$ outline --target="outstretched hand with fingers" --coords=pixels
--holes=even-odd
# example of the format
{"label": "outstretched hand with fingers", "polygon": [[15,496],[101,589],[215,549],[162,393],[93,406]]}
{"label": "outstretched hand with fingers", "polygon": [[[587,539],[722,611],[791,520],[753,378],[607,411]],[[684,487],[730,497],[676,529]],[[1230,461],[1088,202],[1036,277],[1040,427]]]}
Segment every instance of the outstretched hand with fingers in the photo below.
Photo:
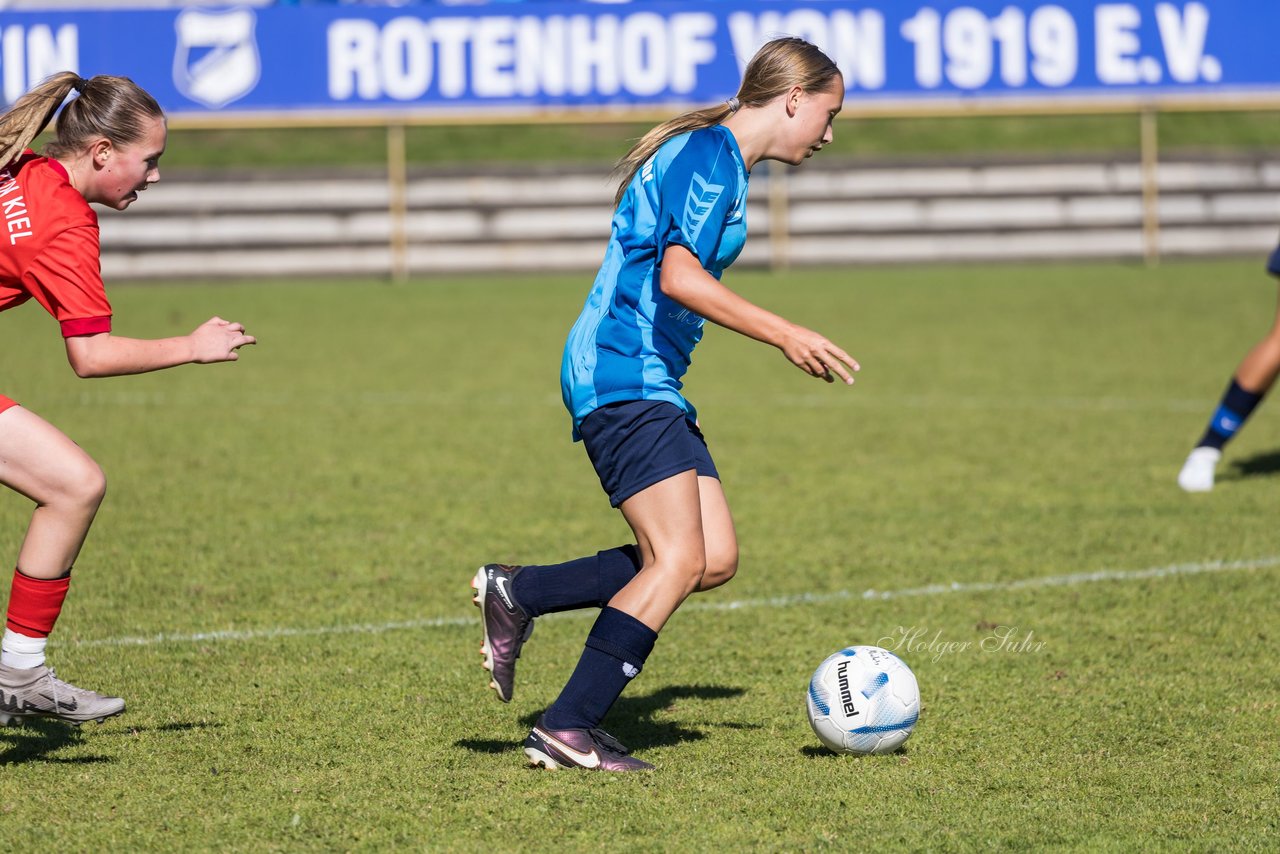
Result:
{"label": "outstretched hand with fingers", "polygon": [[208,363],[238,360],[237,350],[242,346],[256,344],[256,338],[247,334],[243,325],[237,322],[230,322],[216,316],[204,323],[191,333],[190,337],[192,344],[193,362],[204,364]]}
{"label": "outstretched hand with fingers", "polygon": [[859,363],[827,338],[818,333],[803,327],[793,326],[786,335],[780,348],[788,360],[810,375],[834,383],[837,376],[846,386],[854,383],[853,374],[861,369]]}

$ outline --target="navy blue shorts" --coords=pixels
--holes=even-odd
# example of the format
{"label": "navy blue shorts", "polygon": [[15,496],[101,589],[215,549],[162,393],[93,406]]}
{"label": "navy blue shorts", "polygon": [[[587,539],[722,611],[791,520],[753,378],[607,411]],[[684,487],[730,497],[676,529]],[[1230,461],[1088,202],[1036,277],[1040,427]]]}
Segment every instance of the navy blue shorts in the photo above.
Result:
{"label": "navy blue shorts", "polygon": [[719,477],[702,433],[680,408],[666,401],[639,400],[607,404],[588,415],[582,422],[579,429],[587,452],[613,507],[658,482],[685,471],[696,470],[698,476]]}
{"label": "navy blue shorts", "polygon": [[1267,267],[1267,271],[1272,275],[1280,277],[1280,245],[1276,249],[1272,254],[1269,259]]}

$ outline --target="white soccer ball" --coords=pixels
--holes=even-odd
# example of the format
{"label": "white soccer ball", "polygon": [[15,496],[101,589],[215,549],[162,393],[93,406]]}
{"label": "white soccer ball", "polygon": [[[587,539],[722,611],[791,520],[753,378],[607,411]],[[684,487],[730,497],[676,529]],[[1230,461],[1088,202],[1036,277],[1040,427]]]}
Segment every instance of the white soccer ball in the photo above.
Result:
{"label": "white soccer ball", "polygon": [[831,655],[818,666],[810,682],[807,699],[809,721],[820,742],[836,753],[881,754],[894,751],[906,741],[916,724],[920,707],[920,697],[916,678],[908,666],[894,654],[876,646],[851,646]]}

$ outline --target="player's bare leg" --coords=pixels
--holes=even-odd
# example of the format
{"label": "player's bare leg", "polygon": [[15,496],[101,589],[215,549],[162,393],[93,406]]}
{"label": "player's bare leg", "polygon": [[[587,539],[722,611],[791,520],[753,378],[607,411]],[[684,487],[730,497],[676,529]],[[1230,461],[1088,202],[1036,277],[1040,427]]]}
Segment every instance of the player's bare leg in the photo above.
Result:
{"label": "player's bare leg", "polygon": [[11,593],[3,643],[0,647],[0,725],[22,717],[51,717],[75,724],[102,719],[124,712],[124,700],[81,689],[58,678],[44,663],[44,648],[65,597],[71,569],[105,493],[105,479],[96,462],[60,431],[27,409],[13,407],[0,412],[0,482],[30,499],[37,504],[20,550]]}
{"label": "player's bare leg", "polygon": [[1222,456],[1223,447],[1237,433],[1272,386],[1280,372],[1280,300],[1278,300],[1276,317],[1267,335],[1251,348],[1237,368],[1230,384],[1198,444],[1189,454],[1178,476],[1178,484],[1184,490],[1190,492],[1209,492],[1215,485],[1216,467]]}

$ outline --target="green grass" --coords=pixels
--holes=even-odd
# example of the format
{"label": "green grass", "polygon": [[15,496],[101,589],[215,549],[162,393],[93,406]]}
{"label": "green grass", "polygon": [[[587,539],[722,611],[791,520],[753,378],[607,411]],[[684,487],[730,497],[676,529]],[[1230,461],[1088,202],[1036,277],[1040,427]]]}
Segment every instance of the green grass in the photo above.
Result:
{"label": "green grass", "polygon": [[[1133,155],[1139,148],[1139,121],[1133,113],[1100,115],[879,118],[843,118],[836,124],[835,141],[823,157],[895,158],[1012,155],[1062,156]],[[609,165],[654,124],[650,121],[612,124],[444,125],[408,128],[406,139],[407,157],[411,165],[434,166],[544,163]],[[323,128],[319,129],[173,130],[163,164],[170,168],[228,168],[232,167],[313,168],[318,164],[346,167],[373,167],[386,163],[386,134],[383,128]],[[1218,153],[1280,148],[1280,112],[1161,113],[1158,124],[1161,153]]]}
{"label": "green grass", "polygon": [[[854,389],[815,384],[765,346],[710,328],[688,378],[740,528],[742,571],[728,587],[690,601],[667,626],[647,667],[605,723],[658,772],[629,778],[527,770],[517,749],[532,720],[555,696],[580,652],[591,614],[543,619],[520,664],[515,702],[502,706],[485,686],[467,580],[481,561],[558,561],[623,542],[627,529],[606,502],[557,398],[559,351],[590,277],[443,279],[396,287],[365,281],[117,287],[117,333],[157,337],[186,331],[213,313],[242,320],[262,341],[238,363],[87,382],[70,374],[52,321],[34,307],[4,314],[4,390],[74,436],[108,471],[109,494],[83,554],[50,659],[68,679],[127,697],[126,716],[78,731],[47,723],[0,731],[0,820],[12,850],[611,850],[624,851],[872,849],[1274,850],[1280,830],[1275,608],[1280,586],[1274,512],[1280,493],[1280,421],[1264,406],[1228,451],[1217,491],[1185,496],[1172,481],[1241,354],[1271,321],[1276,291],[1255,260],[1141,267],[1101,264],[835,270],[730,274],[726,282],[752,299],[830,334],[864,364]],[[905,628],[968,650],[899,650],[920,678],[924,713],[904,752],[884,757],[838,757],[820,750],[803,714],[806,679],[822,657],[845,644],[891,642]],[[1127,570],[1261,560],[1255,568],[1020,588],[1015,582],[1107,569]],[[0,553],[16,554],[30,505],[9,492],[0,497]],[[1045,645],[1037,651],[1000,653],[980,646],[1002,625]],[[872,600],[859,594],[955,583],[991,587]]]}

